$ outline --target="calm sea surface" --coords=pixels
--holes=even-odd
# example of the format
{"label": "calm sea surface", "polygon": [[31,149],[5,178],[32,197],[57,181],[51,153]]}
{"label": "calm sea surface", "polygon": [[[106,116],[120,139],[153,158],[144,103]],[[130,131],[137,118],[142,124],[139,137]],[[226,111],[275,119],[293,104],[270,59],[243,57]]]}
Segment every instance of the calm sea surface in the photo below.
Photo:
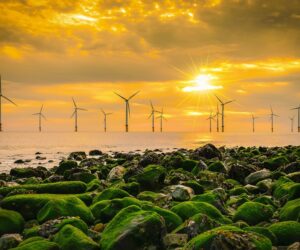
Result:
{"label": "calm sea surface", "polygon": [[[104,152],[115,151],[122,151],[127,152],[137,150],[154,149],[171,150],[175,148],[196,148],[207,143],[212,143],[218,146],[224,145],[228,147],[239,146],[273,146],[300,145],[300,133],[288,134],[230,134],[180,133],[153,133],[135,132],[126,134],[119,132],[106,133],[81,132],[77,133],[49,132],[41,133],[19,132],[5,132],[0,134],[0,172],[7,172],[10,168],[15,167],[36,166],[41,165],[47,167],[52,167],[71,152],[80,150],[87,151],[94,149],[99,149]],[[16,159],[31,160],[29,163],[19,165],[13,164]],[[41,152],[45,160],[36,160],[35,152]],[[54,160],[49,164],[48,160]]]}

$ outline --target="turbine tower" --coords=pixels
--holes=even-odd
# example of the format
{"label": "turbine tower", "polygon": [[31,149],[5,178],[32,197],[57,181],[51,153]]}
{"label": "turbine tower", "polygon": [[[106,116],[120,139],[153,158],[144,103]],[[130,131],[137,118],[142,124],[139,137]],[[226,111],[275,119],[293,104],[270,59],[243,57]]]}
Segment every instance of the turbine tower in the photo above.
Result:
{"label": "turbine tower", "polygon": [[42,119],[43,117],[46,121],[46,118],[42,112],[43,110],[43,105],[42,105],[39,113],[35,113],[32,115],[37,115],[39,120],[39,132],[43,131],[42,130]]}
{"label": "turbine tower", "polygon": [[255,132],[255,120],[259,118],[260,117],[255,117],[252,113],[252,130],[254,134]]}
{"label": "turbine tower", "polygon": [[295,132],[294,131],[294,120],[295,116],[291,117],[290,116],[291,126],[291,133]]}
{"label": "turbine tower", "polygon": [[273,134],[274,130],[274,117],[279,117],[279,115],[275,114],[273,111],[272,105],[270,108],[271,110],[270,119],[271,117],[271,131]]}
{"label": "turbine tower", "polygon": [[212,120],[214,120],[214,117],[217,115],[213,116],[212,113],[213,112],[211,112],[209,117],[206,119],[210,121],[210,134],[212,131]]}
{"label": "turbine tower", "polygon": [[292,110],[298,110],[298,133],[300,133],[300,103],[299,106],[295,108],[291,109]]}
{"label": "turbine tower", "polygon": [[129,101],[140,92],[138,91],[136,92],[128,98],[126,98],[122,96],[115,92],[114,93],[125,101],[125,132],[128,132],[128,123],[130,115],[130,108]]}
{"label": "turbine tower", "polygon": [[225,109],[225,105],[226,105],[233,102],[235,100],[226,101],[228,102],[223,102],[219,97],[215,95],[216,97],[219,101],[221,105],[221,109],[222,121],[222,132],[224,132],[225,128],[224,119],[225,113],[224,115]]}
{"label": "turbine tower", "polygon": [[113,113],[106,113],[102,108],[101,110],[104,116],[104,132],[108,131],[107,130],[107,116],[111,115]]}
{"label": "turbine tower", "polygon": [[2,132],[2,98],[6,99],[8,101],[16,106],[17,106],[14,102],[7,97],[2,94],[2,87],[1,74],[0,77],[0,132]]}
{"label": "turbine tower", "polygon": [[217,131],[218,133],[219,131],[219,117],[220,113],[219,110],[219,106],[217,103],[217,111],[215,116],[216,116]]}
{"label": "turbine tower", "polygon": [[78,112],[79,110],[83,111],[87,111],[86,109],[78,107],[73,97],[72,96],[72,100],[74,105],[74,111],[71,116],[72,119],[74,116],[75,120],[75,132],[78,132]]}
{"label": "turbine tower", "polygon": [[155,132],[155,113],[159,112],[157,111],[156,111],[151,100],[150,99],[151,112],[148,118],[148,119],[152,118],[152,132]]}
{"label": "turbine tower", "polygon": [[163,132],[163,120],[167,120],[166,119],[164,116],[164,110],[162,107],[161,111],[156,111],[161,114],[156,118],[159,119],[160,119],[160,132]]}

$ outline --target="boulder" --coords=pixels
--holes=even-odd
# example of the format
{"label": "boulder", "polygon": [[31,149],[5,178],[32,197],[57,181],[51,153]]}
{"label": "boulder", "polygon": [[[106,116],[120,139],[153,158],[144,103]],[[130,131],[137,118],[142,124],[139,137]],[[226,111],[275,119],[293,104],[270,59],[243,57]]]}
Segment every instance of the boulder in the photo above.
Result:
{"label": "boulder", "polygon": [[7,250],[15,247],[19,245],[19,244],[22,240],[22,236],[19,234],[6,234],[0,237],[0,249],[3,250]]}
{"label": "boulder", "polygon": [[0,235],[12,233],[19,233],[23,231],[25,221],[24,220],[21,214],[15,211],[3,209],[0,208]]}
{"label": "boulder", "polygon": [[212,144],[207,144],[195,150],[194,155],[208,159],[218,158],[220,160],[222,159],[222,155],[220,151]]}
{"label": "boulder", "polygon": [[155,212],[149,211],[142,211],[139,207],[135,206],[131,206],[121,210],[109,223],[106,227],[102,233],[100,242],[100,246],[101,250],[119,250],[128,249],[132,250],[149,249],[162,249],[162,240],[165,234],[166,230],[164,220],[162,217]]}
{"label": "boulder", "polygon": [[65,225],[55,236],[53,241],[58,244],[61,250],[71,250],[69,249],[76,250],[83,250],[81,249],[88,250],[100,250],[99,245],[79,229],[71,225]]}
{"label": "boulder", "polygon": [[300,237],[300,223],[296,221],[283,221],[285,222],[280,222],[272,224],[268,228],[277,238],[278,242],[276,243],[280,246],[287,246],[296,242],[299,241]]}
{"label": "boulder", "polygon": [[294,200],[292,200],[288,202],[284,205],[280,211],[280,214],[279,214],[281,222],[282,221],[289,221],[293,220],[296,221],[300,219],[300,198]]}
{"label": "boulder", "polygon": [[81,218],[83,220],[88,223],[92,223],[94,220],[94,218],[90,210],[79,198],[74,197],[70,197],[68,198],[55,200],[51,200],[46,203],[37,214],[37,218],[39,222],[43,222],[61,217],[62,216],[77,216]]}
{"label": "boulder", "polygon": [[267,179],[271,177],[271,173],[270,171],[266,169],[262,169],[262,170],[254,172],[255,173],[252,173],[245,178],[245,183],[248,184],[254,184],[254,185],[258,182],[262,180]]}
{"label": "boulder", "polygon": [[233,217],[233,221],[237,221],[241,220],[246,222],[250,225],[256,225],[261,222],[265,221],[269,221],[272,217],[273,213],[273,207],[269,205],[265,205],[257,202],[246,202],[237,208],[237,210]]}

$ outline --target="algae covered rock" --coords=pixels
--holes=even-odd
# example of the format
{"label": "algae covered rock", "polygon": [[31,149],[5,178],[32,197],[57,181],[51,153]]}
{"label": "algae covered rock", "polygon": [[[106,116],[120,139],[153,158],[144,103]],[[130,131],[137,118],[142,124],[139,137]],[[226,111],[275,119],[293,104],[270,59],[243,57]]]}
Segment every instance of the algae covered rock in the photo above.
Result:
{"label": "algae covered rock", "polygon": [[104,200],[111,200],[117,198],[131,197],[129,196],[131,195],[127,192],[121,189],[117,188],[107,188],[97,195],[95,197],[93,201],[93,203],[95,203]]}
{"label": "algae covered rock", "polygon": [[39,222],[45,222],[45,221],[61,217],[62,216],[78,216],[83,220],[88,223],[92,223],[94,219],[94,218],[90,210],[86,205],[84,205],[86,204],[76,197],[67,197],[69,198],[55,200],[51,200],[46,203],[37,214],[37,218]]}
{"label": "algae covered rock", "polygon": [[21,189],[33,191],[36,193],[58,194],[73,194],[82,193],[86,191],[86,184],[82,182],[78,181],[66,181],[64,182],[47,183],[39,184],[29,184],[14,186],[8,187],[4,187],[0,188],[0,194],[5,195],[13,191]]}
{"label": "algae covered rock", "polygon": [[140,185],[142,190],[156,190],[162,187],[166,175],[166,171],[162,166],[158,165],[149,165],[143,169],[143,172],[133,177]]}
{"label": "algae covered rock", "polygon": [[234,249],[271,250],[272,248],[272,244],[270,240],[266,237],[260,234],[250,232],[246,232],[236,227],[230,226],[226,226],[224,227],[219,227],[203,233],[189,241],[183,248],[185,250],[196,250],[201,249],[205,250],[216,249]]}
{"label": "algae covered rock", "polygon": [[257,202],[245,202],[245,203],[238,207],[238,208],[233,218],[235,222],[236,221],[241,220],[246,222],[250,225],[255,225],[263,221],[267,221],[270,220],[273,214],[273,209],[271,206],[262,204]]}
{"label": "algae covered rock", "polygon": [[264,170],[260,170],[255,172],[248,175],[245,179],[246,184],[255,184],[260,181],[268,178],[271,176],[271,171],[270,171],[266,169],[262,169]]}
{"label": "algae covered rock", "polygon": [[55,235],[54,240],[59,246],[61,250],[71,250],[69,249],[76,250],[83,250],[81,249],[90,250],[100,250],[99,245],[90,238],[80,230],[77,228],[71,225],[66,225]]}
{"label": "algae covered rock", "polygon": [[221,223],[230,223],[231,221],[221,214],[221,212],[216,208],[210,204],[205,202],[187,201],[186,202],[182,202],[176,205],[171,208],[171,211],[177,214],[184,220],[188,219],[196,214],[201,213],[208,215],[211,218]]}
{"label": "algae covered rock", "polygon": [[166,230],[164,220],[162,217],[155,212],[149,211],[142,211],[139,207],[135,206],[130,206],[120,211],[109,223],[104,230],[101,236],[100,244],[101,250],[118,250],[129,249],[133,250],[146,249],[160,249],[162,246],[162,239],[165,234]]}
{"label": "algae covered rock", "polygon": [[207,158],[205,159],[210,159],[217,158],[221,160],[222,159],[222,155],[220,151],[212,144],[207,144],[205,145],[195,150],[195,151],[194,155],[200,157]]}
{"label": "algae covered rock", "polygon": [[20,243],[16,248],[12,248],[11,250],[59,250],[60,248],[57,244],[48,240],[44,239],[40,237],[32,237],[34,238],[30,238]]}
{"label": "algae covered rock", "polygon": [[24,225],[25,222],[22,216],[22,215],[15,211],[3,209],[0,208],[0,236],[4,234],[13,233],[18,233],[23,231]]}
{"label": "algae covered rock", "polygon": [[280,211],[280,220],[283,221],[287,221],[296,220],[294,221],[300,220],[300,198],[294,200],[292,200],[288,202],[284,205]]}
{"label": "algae covered rock", "polygon": [[281,222],[275,223],[268,227],[269,230],[276,236],[278,241],[277,244],[280,246],[287,246],[294,243],[295,242],[299,241],[300,237],[300,223],[296,221],[283,221],[285,222]]}
{"label": "algae covered rock", "polygon": [[55,172],[56,174],[63,175],[65,172],[66,171],[77,167],[78,165],[76,161],[68,160],[69,161],[64,161],[60,162],[60,163]]}

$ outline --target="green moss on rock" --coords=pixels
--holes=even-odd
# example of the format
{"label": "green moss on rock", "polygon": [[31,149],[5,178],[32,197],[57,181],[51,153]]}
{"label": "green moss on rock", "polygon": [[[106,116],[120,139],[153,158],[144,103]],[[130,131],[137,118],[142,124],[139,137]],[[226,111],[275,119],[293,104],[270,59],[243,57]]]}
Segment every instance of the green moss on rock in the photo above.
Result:
{"label": "green moss on rock", "polygon": [[250,225],[256,225],[261,222],[264,221],[269,221],[271,218],[273,214],[273,209],[271,206],[262,204],[257,202],[247,202],[238,207],[238,208],[235,214],[234,215],[233,220],[236,221],[241,220],[246,222]]}
{"label": "green moss on rock", "polygon": [[49,240],[43,239],[38,239],[41,237],[34,237],[34,239],[27,239],[30,240],[25,243],[27,244],[22,244],[22,243],[17,247],[10,250],[60,250],[60,248],[56,243],[48,241]]}
{"label": "green moss on rock", "polygon": [[85,192],[87,187],[85,183],[78,181],[70,181],[66,182],[61,182],[51,183],[23,185],[8,187],[4,187],[0,188],[0,194],[4,196],[13,191],[16,190],[20,189],[31,190],[37,193],[61,194],[76,194]]}
{"label": "green moss on rock", "polygon": [[275,223],[268,227],[269,230],[276,236],[278,241],[277,244],[280,246],[287,246],[294,243],[295,242],[299,241],[300,237],[300,223],[296,221],[283,221],[285,222],[281,222]]}
{"label": "green moss on rock", "polygon": [[54,240],[59,246],[61,250],[83,250],[81,249],[88,250],[100,250],[99,245],[90,238],[80,230],[77,228],[71,225],[66,225],[55,235]]}
{"label": "green moss on rock", "polygon": [[171,208],[171,211],[177,214],[184,220],[185,220],[195,215],[195,214],[202,213],[207,215],[213,219],[221,223],[228,224],[226,223],[231,223],[230,219],[229,219],[222,215],[220,211],[216,208],[210,204],[205,202],[187,201],[183,202],[176,205]]}
{"label": "green moss on rock", "polygon": [[76,168],[78,165],[76,161],[69,160],[67,161],[62,161],[57,168],[55,172],[56,174],[63,175],[66,170],[69,170],[73,168]]}
{"label": "green moss on rock", "polygon": [[96,203],[103,200],[111,200],[117,198],[129,197],[130,195],[129,193],[121,189],[117,188],[109,188],[102,191],[102,192],[96,195],[93,201],[93,203]]}
{"label": "green moss on rock", "polygon": [[94,218],[89,208],[79,199],[75,197],[68,197],[70,198],[63,199],[51,200],[46,203],[37,214],[37,218],[39,222],[45,222],[45,221],[61,217],[62,216],[77,216],[81,218],[83,220],[88,223],[92,223],[94,220]]}
{"label": "green moss on rock", "polygon": [[165,233],[165,224],[163,218],[155,212],[149,211],[142,211],[139,207],[135,206],[131,206],[121,210],[109,223],[104,230],[101,236],[100,244],[101,250],[118,250],[129,249],[133,250],[146,249],[160,249],[162,244],[162,238]]}
{"label": "green moss on rock", "polygon": [[296,221],[300,219],[300,198],[294,200],[292,200],[288,202],[284,205],[280,211],[280,220],[283,221],[287,221],[294,220]]}
{"label": "green moss on rock", "polygon": [[2,234],[15,233],[21,233],[24,227],[24,220],[21,214],[17,212],[11,210],[1,209],[0,207],[0,237]]}
{"label": "green moss on rock", "polygon": [[139,174],[132,177],[132,180],[136,180],[140,185],[142,190],[149,190],[151,191],[160,189],[164,181],[166,175],[166,171],[165,168],[159,165],[150,165],[145,168],[144,168],[142,173]]}
{"label": "green moss on rock", "polygon": [[206,249],[245,249],[268,250],[272,250],[272,244],[270,240],[266,237],[262,235],[254,233],[246,232],[236,227],[230,226],[225,227],[219,227],[203,233],[197,236],[190,241],[184,246],[183,250]]}

